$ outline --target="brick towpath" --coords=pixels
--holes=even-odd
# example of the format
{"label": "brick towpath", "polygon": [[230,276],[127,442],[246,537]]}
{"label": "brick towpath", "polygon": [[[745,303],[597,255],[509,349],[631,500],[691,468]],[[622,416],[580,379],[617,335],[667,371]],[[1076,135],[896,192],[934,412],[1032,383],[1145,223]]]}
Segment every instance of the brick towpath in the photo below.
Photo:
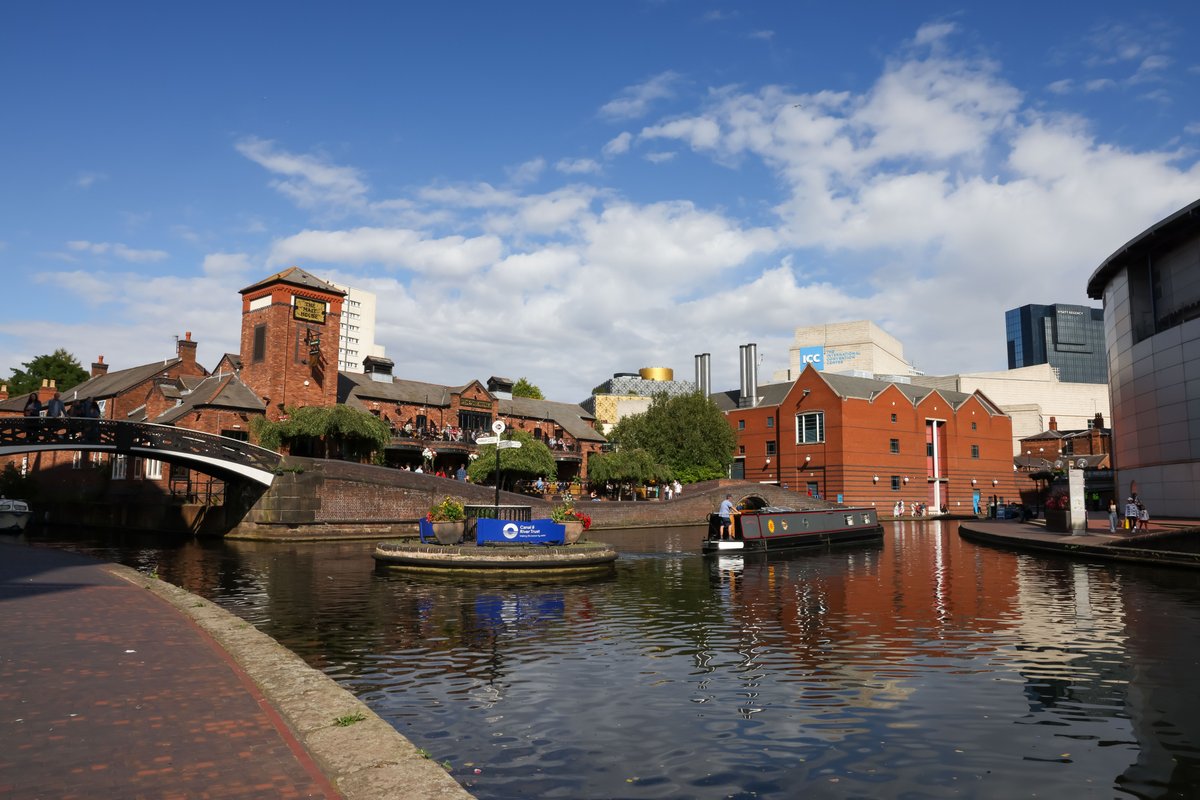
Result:
{"label": "brick towpath", "polygon": [[[0,539],[0,798],[385,798],[468,798],[468,794],[440,768],[420,756],[410,743],[350,695],[249,625],[202,599],[127,568],[62,551],[26,547]],[[361,716],[363,721],[344,727],[333,723],[339,716]]]}

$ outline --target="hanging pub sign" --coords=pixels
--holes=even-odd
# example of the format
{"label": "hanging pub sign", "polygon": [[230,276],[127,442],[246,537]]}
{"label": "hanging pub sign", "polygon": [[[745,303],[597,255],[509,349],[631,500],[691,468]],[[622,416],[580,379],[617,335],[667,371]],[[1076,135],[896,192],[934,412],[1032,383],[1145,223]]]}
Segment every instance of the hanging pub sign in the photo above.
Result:
{"label": "hanging pub sign", "polygon": [[293,319],[318,324],[325,324],[326,318],[326,302],[300,297],[294,297]]}

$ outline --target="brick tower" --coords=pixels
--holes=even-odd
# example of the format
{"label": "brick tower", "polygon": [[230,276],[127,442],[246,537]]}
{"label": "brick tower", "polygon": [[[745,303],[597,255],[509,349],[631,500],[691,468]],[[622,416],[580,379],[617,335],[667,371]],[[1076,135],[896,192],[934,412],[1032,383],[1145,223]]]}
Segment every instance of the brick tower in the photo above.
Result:
{"label": "brick tower", "polygon": [[243,301],[241,340],[241,380],[265,401],[267,419],[278,420],[283,416],[285,407],[331,406],[337,403],[338,356],[340,323],[345,292],[297,267],[292,267],[241,290]]}

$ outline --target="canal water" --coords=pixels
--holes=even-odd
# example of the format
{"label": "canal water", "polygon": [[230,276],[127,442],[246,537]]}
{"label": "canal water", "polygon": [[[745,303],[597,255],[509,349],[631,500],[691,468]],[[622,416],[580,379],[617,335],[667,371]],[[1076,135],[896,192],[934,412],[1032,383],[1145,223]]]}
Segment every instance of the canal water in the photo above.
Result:
{"label": "canal water", "polygon": [[150,572],[208,598],[249,621],[357,695],[483,800],[519,798],[831,798],[1198,797],[1200,781],[1200,574],[1021,555],[964,542],[954,522],[889,525],[883,544],[814,553],[716,558],[698,555],[702,530],[602,531],[593,537],[616,545],[621,553],[612,575],[591,579],[505,580],[430,577],[376,572],[369,543],[276,544],[131,538],[85,541],[38,533],[32,543],[84,550]]}

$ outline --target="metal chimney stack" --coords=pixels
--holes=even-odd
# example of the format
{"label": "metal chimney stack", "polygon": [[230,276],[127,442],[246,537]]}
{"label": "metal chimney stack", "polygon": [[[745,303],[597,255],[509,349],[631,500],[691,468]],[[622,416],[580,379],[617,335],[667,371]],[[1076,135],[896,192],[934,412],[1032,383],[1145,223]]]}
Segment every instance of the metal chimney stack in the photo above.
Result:
{"label": "metal chimney stack", "polygon": [[756,343],[751,343],[746,345],[746,368],[748,393],[747,394],[749,402],[746,404],[750,407],[756,407],[758,402],[757,385],[758,387],[758,364],[757,347]]}
{"label": "metal chimney stack", "polygon": [[711,357],[709,353],[695,355],[695,380],[698,391],[705,397],[709,396],[711,392],[711,385],[710,362]]}
{"label": "metal chimney stack", "polygon": [[740,381],[739,386],[739,406],[744,407],[749,394],[748,387],[747,359],[746,354],[747,346],[743,345],[739,347]]}

